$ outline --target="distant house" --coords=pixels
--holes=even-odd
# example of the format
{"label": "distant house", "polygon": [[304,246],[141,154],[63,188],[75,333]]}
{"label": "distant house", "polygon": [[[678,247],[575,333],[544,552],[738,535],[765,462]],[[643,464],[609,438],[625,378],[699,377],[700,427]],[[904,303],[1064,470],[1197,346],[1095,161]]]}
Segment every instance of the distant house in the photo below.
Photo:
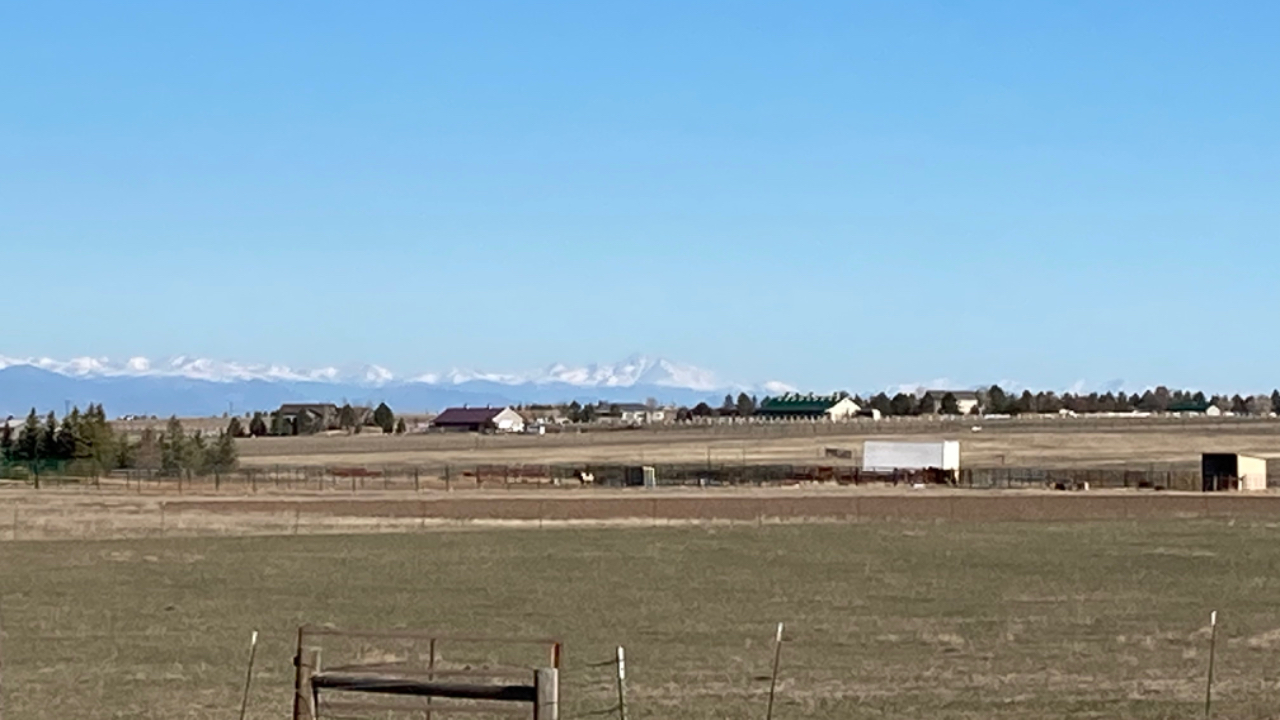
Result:
{"label": "distant house", "polygon": [[980,407],[980,398],[976,391],[952,390],[928,390],[923,397],[931,397],[940,413],[943,400],[948,393],[955,398],[960,415],[971,415]]}
{"label": "distant house", "polygon": [[326,431],[338,428],[338,409],[333,403],[288,403],[283,405],[275,412],[281,423],[281,434],[296,435]]}
{"label": "distant house", "polygon": [[667,411],[660,407],[651,407],[647,405],[638,403],[623,403],[610,406],[611,415],[616,411],[616,417],[621,424],[636,425],[665,422],[667,418]]}
{"label": "distant house", "polygon": [[1168,412],[1173,413],[1198,414],[1213,417],[1218,417],[1222,415],[1222,410],[1216,406],[1207,401],[1188,400],[1171,403],[1168,408]]}
{"label": "distant house", "polygon": [[519,433],[525,430],[525,420],[519,413],[509,407],[493,408],[474,408],[462,407],[447,409],[433,419],[432,426],[444,430],[471,432],[498,432]]}
{"label": "distant house", "polygon": [[762,417],[780,419],[790,418],[801,419],[814,419],[847,420],[858,415],[861,410],[860,406],[850,397],[845,395],[828,395],[824,396],[812,394],[787,393],[780,396],[764,398],[754,414]]}

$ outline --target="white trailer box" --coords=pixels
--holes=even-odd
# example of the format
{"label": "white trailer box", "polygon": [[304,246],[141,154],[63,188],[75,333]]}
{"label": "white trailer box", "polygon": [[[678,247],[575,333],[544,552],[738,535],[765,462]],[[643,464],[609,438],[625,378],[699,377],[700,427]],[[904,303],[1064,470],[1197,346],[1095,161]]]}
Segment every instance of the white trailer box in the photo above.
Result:
{"label": "white trailer box", "polygon": [[885,472],[897,470],[911,470],[930,469],[951,470],[958,473],[960,469],[960,447],[958,441],[912,442],[866,441],[864,446],[862,470],[873,472]]}

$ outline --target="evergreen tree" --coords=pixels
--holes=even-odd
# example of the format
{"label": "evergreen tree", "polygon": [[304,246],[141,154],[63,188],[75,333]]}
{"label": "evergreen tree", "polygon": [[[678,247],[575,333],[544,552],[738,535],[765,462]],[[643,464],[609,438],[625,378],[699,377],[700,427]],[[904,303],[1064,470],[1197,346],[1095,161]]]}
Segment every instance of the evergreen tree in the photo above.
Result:
{"label": "evergreen tree", "polygon": [[23,461],[33,461],[37,459],[40,445],[40,436],[41,432],[40,421],[35,409],[33,407],[19,432],[16,448],[15,459]]}
{"label": "evergreen tree", "polygon": [[897,416],[907,416],[916,414],[917,403],[915,397],[904,393],[898,393],[890,400],[890,414]]}
{"label": "evergreen tree", "polygon": [[253,437],[262,437],[267,435],[269,431],[265,420],[262,413],[259,411],[254,413],[249,425],[249,434]]}
{"label": "evergreen tree", "polygon": [[358,420],[354,408],[349,404],[344,404],[340,409],[338,415],[338,424],[341,429],[349,432],[355,430]]}
{"label": "evergreen tree", "polygon": [[[186,442],[182,468],[199,476],[205,474],[208,468],[210,459],[209,449],[202,431],[196,430]],[[223,431],[222,435],[227,434]]]}
{"label": "evergreen tree", "polygon": [[957,399],[953,393],[948,392],[943,395],[940,407],[941,413],[945,415],[960,415],[960,410]]}
{"label": "evergreen tree", "polygon": [[1255,416],[1264,416],[1269,415],[1272,411],[1270,396],[1260,394],[1246,398],[1246,407],[1248,414]]}
{"label": "evergreen tree", "polygon": [[393,431],[395,423],[395,416],[391,409],[383,402],[378,405],[375,409],[373,415],[374,424],[382,429],[384,433],[390,434]]}
{"label": "evergreen tree", "polygon": [[574,400],[567,407],[565,412],[566,416],[570,422],[577,423],[582,421],[581,414],[582,406],[578,401]]}
{"label": "evergreen tree", "polygon": [[245,437],[246,433],[242,424],[238,417],[232,417],[229,422],[225,434],[233,438],[238,438]]}
{"label": "evergreen tree", "polygon": [[67,415],[57,433],[55,442],[58,458],[68,460],[79,459],[87,456],[87,447],[81,435],[81,418],[79,409],[75,408]]}
{"label": "evergreen tree", "polygon": [[234,470],[238,462],[238,453],[234,438],[230,432],[221,432],[208,452],[207,469],[212,472],[225,473]]}
{"label": "evergreen tree", "polygon": [[1007,395],[1002,388],[997,385],[993,385],[987,392],[987,400],[986,405],[989,412],[993,414],[1003,414],[1009,411],[1009,403]]}
{"label": "evergreen tree", "polygon": [[737,410],[737,406],[732,395],[728,394],[727,393],[718,412],[722,415],[729,416],[736,414]]}
{"label": "evergreen tree", "polygon": [[187,457],[187,440],[184,429],[176,416],[172,416],[168,422],[159,442],[160,456],[160,469],[168,474],[176,474],[185,468]]}
{"label": "evergreen tree", "polygon": [[714,410],[705,402],[699,402],[691,411],[692,415],[698,417],[709,417],[714,415]]}
{"label": "evergreen tree", "polygon": [[868,403],[869,407],[880,412],[883,417],[892,414],[892,404],[890,399],[885,393],[881,392],[870,399]]}
{"label": "evergreen tree", "polygon": [[926,393],[920,400],[916,410],[920,414],[937,414],[940,408],[937,400],[932,393]]}
{"label": "evergreen tree", "polygon": [[9,416],[2,427],[0,427],[0,461],[9,461],[13,459],[14,448],[15,444],[11,424],[13,417]]}
{"label": "evergreen tree", "polygon": [[1280,412],[1280,390],[1274,390],[1270,397],[1272,411],[1276,412]]}
{"label": "evergreen tree", "polygon": [[103,406],[99,404],[90,408],[90,419],[86,436],[89,447],[89,454],[101,468],[109,468],[119,454],[118,445],[127,445],[128,441],[126,436],[116,437],[109,423]]}
{"label": "evergreen tree", "polygon": [[270,434],[274,436],[292,435],[292,428],[284,420],[278,410],[271,413],[270,428]]}
{"label": "evergreen tree", "polygon": [[396,435],[404,435],[407,431],[407,426],[405,421],[403,417],[396,418],[397,419],[394,431]]}
{"label": "evergreen tree", "polygon": [[753,398],[743,392],[738,395],[736,402],[736,413],[741,417],[748,417],[754,415],[756,410],[756,404]]}
{"label": "evergreen tree", "polygon": [[1064,407],[1062,399],[1052,391],[1037,394],[1036,403],[1038,412],[1050,414],[1056,414]]}
{"label": "evergreen tree", "polygon": [[139,447],[129,442],[127,438],[122,436],[118,441],[113,444],[113,465],[117,468],[131,468],[138,467],[137,454]]}
{"label": "evergreen tree", "polygon": [[42,460],[54,460],[59,459],[58,436],[58,422],[54,413],[50,411],[46,416],[44,423],[40,431],[38,442],[37,457]]}

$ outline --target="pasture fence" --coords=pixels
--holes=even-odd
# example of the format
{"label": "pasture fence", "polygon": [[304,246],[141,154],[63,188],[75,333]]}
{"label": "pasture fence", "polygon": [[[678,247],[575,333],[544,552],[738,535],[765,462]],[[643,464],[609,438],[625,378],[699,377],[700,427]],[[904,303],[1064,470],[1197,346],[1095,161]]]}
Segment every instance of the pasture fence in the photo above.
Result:
{"label": "pasture fence", "polygon": [[782,486],[804,484],[871,485],[941,484],[972,489],[1048,488],[1053,489],[1107,489],[1128,488],[1192,491],[1200,490],[1200,469],[1172,464],[1091,468],[1014,467],[1010,466],[966,468],[951,476],[934,471],[873,472],[861,470],[838,455],[814,464],[722,462],[651,463],[507,464],[387,465],[375,467],[297,466],[248,467],[228,472],[206,473],[165,473],[153,470],[121,470],[92,475],[50,473],[11,480],[0,486],[29,487],[42,490],[91,489],[140,494],[231,494],[419,492],[459,490],[544,490],[645,485],[646,469],[653,484],[663,487]]}

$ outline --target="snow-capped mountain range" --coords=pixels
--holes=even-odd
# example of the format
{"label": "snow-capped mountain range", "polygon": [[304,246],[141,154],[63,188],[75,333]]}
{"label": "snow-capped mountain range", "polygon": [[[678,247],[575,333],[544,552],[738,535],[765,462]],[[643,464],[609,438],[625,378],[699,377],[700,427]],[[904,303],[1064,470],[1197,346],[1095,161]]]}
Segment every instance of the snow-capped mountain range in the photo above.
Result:
{"label": "snow-capped mountain range", "polygon": [[98,357],[64,359],[0,357],[0,413],[17,415],[32,408],[61,410],[65,404],[104,403],[111,414],[202,415],[272,408],[283,402],[385,402],[404,412],[434,411],[455,404],[496,404],[567,401],[643,401],[648,398],[683,404],[716,399],[728,392],[780,393],[794,389],[780,381],[747,386],[723,381],[712,371],[663,359],[638,354],[616,363],[578,366],[558,363],[537,371],[500,373],[455,369],[445,372],[401,376],[377,365],[300,369],[274,364],[253,364],[180,356],[160,361],[138,356],[121,360]]}

